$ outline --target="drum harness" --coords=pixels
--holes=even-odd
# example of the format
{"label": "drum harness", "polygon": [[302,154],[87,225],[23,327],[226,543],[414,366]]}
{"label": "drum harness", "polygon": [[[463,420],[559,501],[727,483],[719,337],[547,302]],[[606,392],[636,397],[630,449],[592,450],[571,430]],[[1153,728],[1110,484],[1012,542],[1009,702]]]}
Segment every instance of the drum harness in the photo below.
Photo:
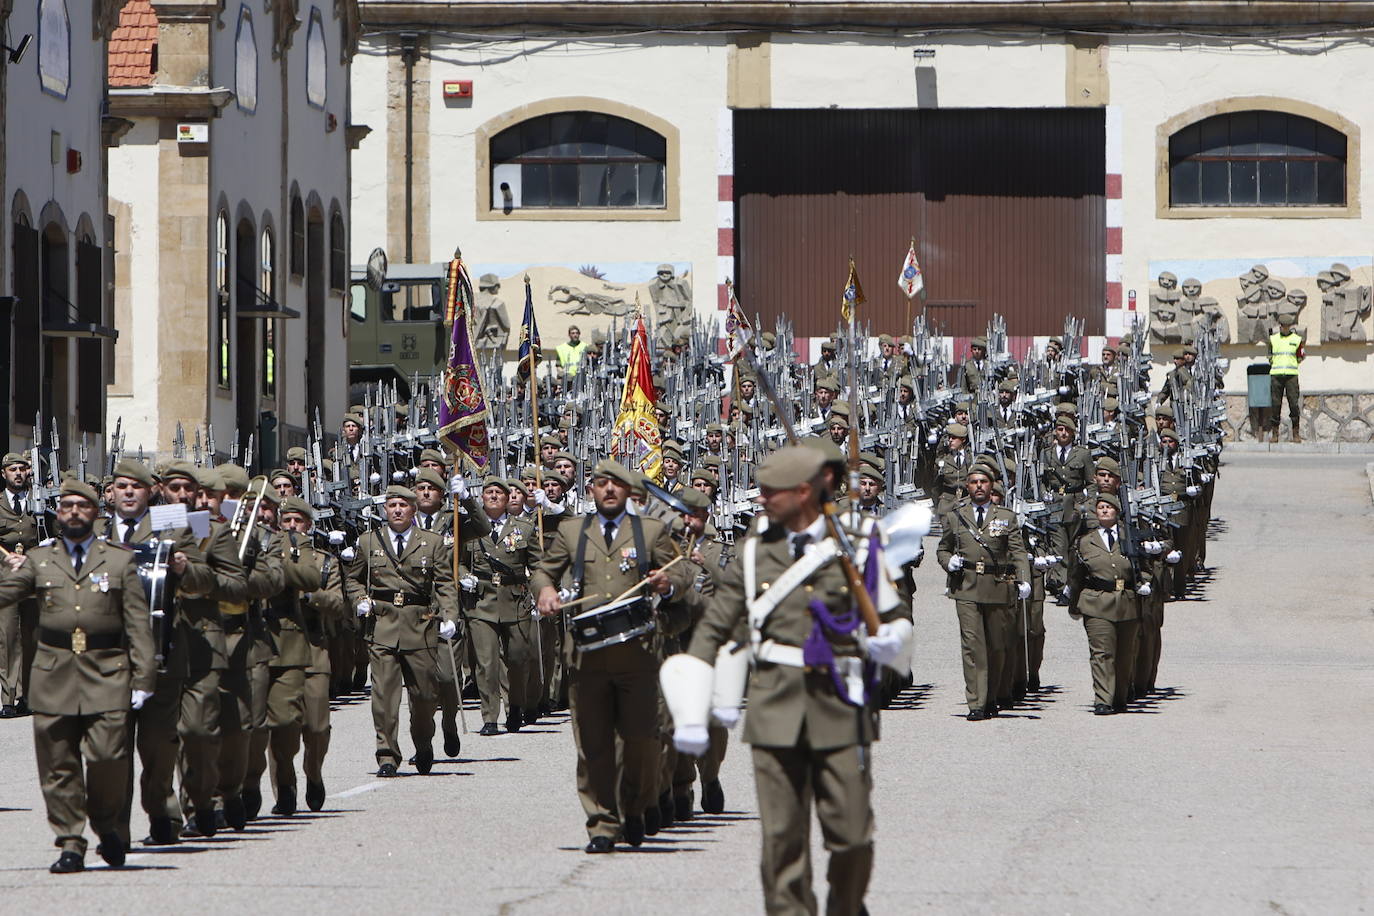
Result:
{"label": "drum harness", "polygon": [[[578,536],[572,571],[576,590],[579,597],[584,593],[585,581],[586,550],[588,541],[588,535],[593,523],[601,517],[599,512],[592,512],[584,517]],[[647,577],[650,567],[650,559],[646,546],[642,525],[642,520],[639,516],[627,513],[627,518],[631,527],[635,546],[638,574],[641,579]]]}

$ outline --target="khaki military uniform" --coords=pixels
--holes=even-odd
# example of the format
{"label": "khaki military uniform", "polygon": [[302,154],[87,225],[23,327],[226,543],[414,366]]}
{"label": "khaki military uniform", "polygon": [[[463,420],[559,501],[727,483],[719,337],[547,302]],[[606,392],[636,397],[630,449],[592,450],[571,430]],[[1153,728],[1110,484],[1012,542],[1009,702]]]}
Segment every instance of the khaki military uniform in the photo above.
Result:
{"label": "khaki military uniform", "polygon": [[987,503],[982,527],[978,526],[975,506],[967,501],[941,519],[942,535],[937,552],[940,565],[948,570],[950,558],[956,554],[964,558],[963,568],[950,574],[949,594],[955,601],[960,630],[967,705],[971,711],[994,707],[996,687],[1012,637],[1018,582],[1030,583],[1031,579],[1023,534],[1014,511]]}
{"label": "khaki military uniform", "polygon": [[947,452],[936,460],[934,491],[936,500],[935,509],[936,516],[942,518],[952,510],[964,494],[964,481],[974,458],[969,450],[965,448],[955,452]]}
{"label": "khaki military uniform", "polygon": [[[1099,530],[1092,530],[1080,536],[1075,543],[1070,582],[1070,615],[1082,616],[1089,643],[1095,703],[1125,709],[1131,684],[1139,630],[1139,596],[1134,592],[1139,582],[1130,560],[1124,555],[1122,539],[1116,536],[1113,549],[1109,551]],[[1119,536],[1123,529],[1118,525],[1115,530]]]}
{"label": "khaki military uniform", "polygon": [[481,699],[483,723],[497,723],[500,711],[502,671],[507,685],[508,726],[521,727],[523,711],[537,704],[539,687],[534,632],[528,586],[529,570],[537,561],[540,552],[534,525],[522,519],[507,516],[486,535],[473,541],[473,568],[478,584],[475,600],[465,611],[476,660],[476,680]]}
{"label": "khaki military uniform", "polygon": [[[460,628],[450,652],[448,646],[440,646],[438,654],[439,672],[439,705],[441,724],[446,746],[460,744],[458,733],[458,719],[462,693],[464,689],[463,666],[470,672],[475,669],[476,661],[470,632],[465,628]],[[461,538],[458,578],[471,575],[473,570],[474,544],[490,531],[490,525],[478,499],[469,496],[462,504],[460,532]],[[453,510],[447,507],[429,518],[417,511],[416,525],[439,534],[451,559],[453,543]],[[466,608],[475,598],[470,592],[458,590],[459,610]]]}
{"label": "khaki military uniform", "polygon": [[88,815],[98,836],[118,835],[126,849],[130,841],[127,802],[130,785],[130,703],[132,690],[153,691],[155,682],[154,647],[147,605],[131,553],[94,538],[78,572],[63,541],[35,549],[17,572],[5,566],[0,574],[0,607],[30,596],[37,598],[39,647],[35,656],[30,704],[33,710],[36,758],[48,819],[60,848],[84,856],[87,843],[83,833]]}
{"label": "khaki military uniform", "polygon": [[[30,597],[15,603],[0,607],[0,705],[14,707],[27,695],[27,687],[36,645],[37,602]],[[16,512],[13,505],[14,493],[0,490],[0,545],[12,552],[25,552],[37,546],[40,540],[38,528],[33,516],[26,511]],[[22,492],[19,496],[27,503],[27,495]]]}
{"label": "khaki military uniform", "polygon": [[[565,640],[563,655],[578,754],[577,781],[589,836],[615,838],[627,817],[640,817],[648,806],[656,803],[658,646],[653,633],[586,653],[576,648],[570,633]],[[567,518],[559,527],[531,577],[531,588],[536,594],[545,587],[556,588],[581,551],[584,563],[580,594],[605,596],[578,607],[577,613],[585,613],[641,581],[641,572],[663,567],[677,555],[667,528],[659,521],[624,514],[608,547],[597,513]],[[679,602],[692,579],[680,563],[667,572]],[[633,534],[637,522],[642,537]]]}
{"label": "khaki military uniform", "polygon": [[430,748],[434,732],[434,716],[439,699],[441,641],[438,635],[438,620],[458,621],[458,612],[451,553],[442,536],[413,526],[406,531],[402,554],[395,554],[395,533],[385,526],[364,534],[359,540],[355,559],[347,568],[349,599],[356,601],[365,596],[372,604],[373,629],[368,643],[373,690],[371,704],[376,736],[376,762],[400,766],[402,758],[398,739],[400,695],[404,684],[410,708],[410,731],[417,753]]}
{"label": "khaki military uniform", "polygon": [[[1074,501],[1089,485],[1094,473],[1093,458],[1088,449],[1072,442],[1068,447],[1066,456],[1062,461],[1059,445],[1052,443],[1040,451],[1040,465],[1042,469],[1041,484],[1044,490],[1046,501],[1052,504],[1057,499],[1060,511],[1050,517],[1049,536],[1051,552],[1059,557],[1068,557],[1073,536]],[[1062,586],[1062,577],[1056,574],[1049,577],[1054,586]]]}

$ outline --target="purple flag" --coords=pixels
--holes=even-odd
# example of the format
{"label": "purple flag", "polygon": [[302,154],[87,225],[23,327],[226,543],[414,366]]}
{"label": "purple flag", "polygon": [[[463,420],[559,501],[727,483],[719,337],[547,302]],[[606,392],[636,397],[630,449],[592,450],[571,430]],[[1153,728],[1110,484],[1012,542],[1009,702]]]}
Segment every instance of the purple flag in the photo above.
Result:
{"label": "purple flag", "polygon": [[441,444],[451,453],[462,455],[465,464],[478,471],[485,469],[489,461],[489,442],[487,426],[487,407],[469,334],[468,320],[474,298],[470,279],[460,257],[455,256],[449,266],[445,324],[450,330],[450,344],[448,358],[443,372],[438,415],[438,437]]}

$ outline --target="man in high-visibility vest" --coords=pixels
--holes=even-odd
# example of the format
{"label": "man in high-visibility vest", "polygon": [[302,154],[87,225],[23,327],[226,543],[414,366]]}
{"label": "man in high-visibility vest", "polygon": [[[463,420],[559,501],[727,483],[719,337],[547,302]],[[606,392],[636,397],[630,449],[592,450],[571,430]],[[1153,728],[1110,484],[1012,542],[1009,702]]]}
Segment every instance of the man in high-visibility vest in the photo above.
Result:
{"label": "man in high-visibility vest", "polygon": [[568,328],[568,342],[556,346],[556,353],[560,367],[566,378],[571,379],[578,371],[587,344],[581,340],[581,333],[579,328],[574,325]]}
{"label": "man in high-visibility vest", "polygon": [[1278,315],[1279,331],[1270,335],[1267,343],[1271,385],[1271,413],[1268,425],[1272,435],[1271,442],[1278,442],[1283,398],[1287,398],[1292,429],[1292,442],[1301,442],[1300,429],[1300,394],[1298,377],[1299,365],[1305,357],[1303,346],[1303,337],[1295,330],[1296,314],[1291,312],[1283,312]]}

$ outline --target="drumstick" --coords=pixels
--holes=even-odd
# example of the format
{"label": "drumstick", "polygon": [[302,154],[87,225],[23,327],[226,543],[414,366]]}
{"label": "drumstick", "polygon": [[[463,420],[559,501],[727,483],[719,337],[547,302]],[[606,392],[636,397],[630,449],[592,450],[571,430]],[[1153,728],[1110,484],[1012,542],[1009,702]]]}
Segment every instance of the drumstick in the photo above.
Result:
{"label": "drumstick", "polygon": [[[612,600],[609,604],[614,604],[626,598],[641,588],[647,583],[648,579],[646,578],[633,586]],[[682,555],[678,555],[655,572],[663,572],[686,558]]]}
{"label": "drumstick", "polygon": [[595,600],[606,596],[602,595],[591,595],[569,602],[565,602],[560,605],[560,610],[568,608],[589,601]]}

